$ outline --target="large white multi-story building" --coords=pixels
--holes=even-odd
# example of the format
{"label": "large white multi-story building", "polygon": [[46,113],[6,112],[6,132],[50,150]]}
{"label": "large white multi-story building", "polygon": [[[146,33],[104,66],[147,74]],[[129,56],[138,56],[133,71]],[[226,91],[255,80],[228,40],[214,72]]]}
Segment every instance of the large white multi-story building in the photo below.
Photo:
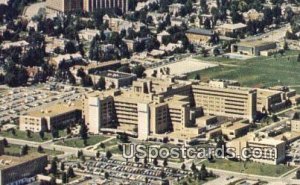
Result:
{"label": "large white multi-story building", "polygon": [[87,12],[92,12],[98,9],[105,9],[118,8],[124,13],[128,11],[128,0],[83,0],[83,10]]}

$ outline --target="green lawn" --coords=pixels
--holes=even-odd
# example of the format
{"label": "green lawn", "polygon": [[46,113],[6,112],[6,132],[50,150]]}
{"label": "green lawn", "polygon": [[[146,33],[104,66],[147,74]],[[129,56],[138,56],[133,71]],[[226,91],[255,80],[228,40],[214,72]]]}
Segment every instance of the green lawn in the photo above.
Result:
{"label": "green lawn", "polygon": [[[10,145],[7,147],[5,147],[5,153],[14,154],[19,154],[21,149],[21,146],[19,145],[8,144]],[[63,152],[51,150],[44,149],[42,153],[45,154],[52,156],[54,156],[58,155],[63,154]],[[37,148],[29,147],[29,153],[35,153],[37,152]]]}
{"label": "green lawn", "polygon": [[188,183],[186,184],[191,185],[200,185],[208,182],[209,181],[213,180],[217,177],[209,177],[205,180],[200,180],[196,179],[193,177],[188,176],[188,177],[185,178],[174,184],[181,185]]}
{"label": "green lawn", "polygon": [[56,144],[60,145],[79,148],[84,148],[88,146],[94,145],[107,139],[108,139],[108,137],[100,135],[96,135],[94,136],[89,136],[89,138],[87,140],[87,144],[85,147],[83,140],[81,139],[71,139],[63,141],[60,141]]}
{"label": "green lawn", "polygon": [[266,176],[272,176],[277,177],[293,169],[294,169],[294,167],[282,165],[273,165],[260,163],[252,162],[237,162],[224,159],[216,159],[215,162],[209,163],[211,162],[205,161],[203,162],[207,167],[212,168],[230,171],[243,173],[248,174],[252,174]]}
{"label": "green lawn", "polygon": [[[2,137],[11,138],[20,139],[29,141],[40,142],[44,142],[52,139],[52,137],[51,133],[46,133],[45,131],[44,138],[45,139],[41,139],[39,133],[34,133],[32,132],[30,137],[27,137],[27,133],[25,131],[15,130],[17,134],[13,135],[10,130],[9,132],[4,131],[0,132],[0,136]],[[60,130],[62,131],[59,131],[59,136],[66,136],[66,132],[64,130]]]}
{"label": "green lawn", "polygon": [[[297,57],[300,52],[291,50],[290,51],[286,51],[284,55],[277,54],[275,59],[275,56],[265,57],[257,57],[246,60],[238,60],[228,59],[220,57],[208,57],[210,58],[195,57],[202,60],[217,62],[221,65],[220,66],[203,70],[189,74],[189,78],[194,78],[196,74],[200,74],[201,78],[205,80],[217,78],[237,80],[244,86],[257,87],[267,87],[277,85],[300,85],[299,78],[300,80],[300,62],[297,62]],[[300,89],[298,86],[294,89]]]}

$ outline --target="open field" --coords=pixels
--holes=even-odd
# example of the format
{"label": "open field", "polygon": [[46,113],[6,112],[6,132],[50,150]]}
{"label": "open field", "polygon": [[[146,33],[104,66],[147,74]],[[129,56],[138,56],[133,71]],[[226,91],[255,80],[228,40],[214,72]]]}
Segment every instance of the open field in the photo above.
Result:
{"label": "open field", "polygon": [[211,68],[217,66],[217,64],[215,64],[208,62],[199,62],[199,61],[192,58],[187,58],[187,59],[180,61],[164,65],[154,68],[148,69],[144,72],[149,76],[153,73],[154,70],[159,71],[160,71],[161,68],[169,68],[170,70],[170,74],[173,75],[180,75],[189,73],[200,70]]}
{"label": "open field", "polygon": [[[41,138],[39,134],[40,133],[33,133],[32,131],[30,137],[27,137],[27,133],[25,131],[21,131],[17,129],[15,131],[15,135],[13,135],[11,131],[7,132],[8,131],[4,131],[0,132],[0,136],[3,137],[19,139],[30,141],[39,142],[44,142],[52,139],[52,134],[50,133],[45,132],[44,135],[44,139]],[[59,131],[59,136],[61,137],[66,136],[66,132],[64,130],[60,130],[62,131]]]}
{"label": "open field", "polygon": [[300,62],[297,62],[298,51],[289,50],[282,56],[278,53],[275,58],[274,56],[268,57],[258,57],[246,60],[237,60],[218,57],[217,58],[213,57],[204,58],[202,57],[195,57],[198,59],[209,61],[214,63],[218,63],[221,65],[216,67],[197,71],[189,74],[189,78],[194,78],[196,74],[200,74],[201,79],[205,80],[217,78],[236,80],[240,82],[242,86],[259,87],[267,87],[277,85],[283,85],[296,86],[295,89],[299,89],[300,91],[300,86],[297,88],[297,84],[300,85],[299,79],[300,79]]}
{"label": "open field", "polygon": [[[8,144],[10,145],[7,147],[5,147],[5,153],[14,154],[20,154],[21,148],[21,146],[19,145]],[[40,154],[46,154],[51,156],[55,156],[58,155],[63,154],[63,152],[51,150],[44,149],[42,153]],[[29,153],[33,153],[37,152],[37,148],[35,148],[29,147]]]}
{"label": "open field", "polygon": [[187,177],[183,179],[176,183],[174,184],[179,185],[187,184],[190,185],[197,185],[206,183],[213,180],[217,178],[218,177],[209,177],[205,180],[200,180],[193,178],[195,177],[188,176]]}
{"label": "open field", "polygon": [[57,144],[60,145],[79,148],[84,148],[88,146],[94,145],[107,139],[109,138],[104,136],[98,135],[94,135],[96,136],[89,136],[89,138],[87,140],[87,144],[85,147],[83,140],[81,139],[71,139],[63,141],[58,142]]}
{"label": "open field", "polygon": [[291,166],[279,165],[274,165],[259,163],[253,162],[247,161],[249,162],[237,162],[224,159],[216,159],[215,161],[211,163],[207,161],[202,162],[208,167],[211,168],[224,170],[242,173],[266,176],[270,176],[277,177],[295,168]]}

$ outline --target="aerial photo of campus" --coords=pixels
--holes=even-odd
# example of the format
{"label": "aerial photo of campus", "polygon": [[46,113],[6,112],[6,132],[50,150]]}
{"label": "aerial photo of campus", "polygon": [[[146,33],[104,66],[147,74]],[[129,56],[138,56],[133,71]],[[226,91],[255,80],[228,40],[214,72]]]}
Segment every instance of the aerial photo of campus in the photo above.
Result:
{"label": "aerial photo of campus", "polygon": [[300,185],[300,0],[0,0],[0,185],[203,185]]}

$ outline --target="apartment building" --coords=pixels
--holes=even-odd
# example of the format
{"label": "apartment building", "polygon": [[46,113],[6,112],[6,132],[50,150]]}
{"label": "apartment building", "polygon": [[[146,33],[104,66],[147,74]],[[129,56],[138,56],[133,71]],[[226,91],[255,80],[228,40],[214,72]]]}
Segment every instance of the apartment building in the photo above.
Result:
{"label": "apartment building", "polygon": [[82,7],[83,3],[82,0],[46,0],[46,8],[49,13],[67,13],[71,11],[82,10],[83,6]]}
{"label": "apartment building", "polygon": [[22,184],[27,178],[31,178],[38,174],[43,172],[48,163],[47,155],[42,155],[37,153],[34,153],[19,157],[4,155],[0,156],[0,184]]}
{"label": "apartment building", "polygon": [[79,101],[76,102],[67,104],[61,103],[56,104],[52,106],[50,106],[42,110],[40,110],[29,112],[25,115],[20,116],[19,122],[20,130],[24,131],[29,130],[33,132],[47,131],[51,129],[52,127],[59,128],[63,128],[74,122],[80,118],[81,118],[81,109],[82,103]]}
{"label": "apartment building", "polygon": [[121,10],[123,14],[127,12],[129,7],[128,2],[128,0],[83,0],[83,10],[87,12],[92,12],[98,9],[110,9],[117,8]]}
{"label": "apartment building", "polygon": [[239,87],[235,86],[229,86],[227,81],[211,81],[208,83],[201,83],[193,85],[192,86],[193,95],[196,107],[203,107],[204,112],[207,114],[223,115],[224,116],[234,117],[248,119],[252,121],[256,114],[256,97],[257,95],[256,90],[252,89]]}

